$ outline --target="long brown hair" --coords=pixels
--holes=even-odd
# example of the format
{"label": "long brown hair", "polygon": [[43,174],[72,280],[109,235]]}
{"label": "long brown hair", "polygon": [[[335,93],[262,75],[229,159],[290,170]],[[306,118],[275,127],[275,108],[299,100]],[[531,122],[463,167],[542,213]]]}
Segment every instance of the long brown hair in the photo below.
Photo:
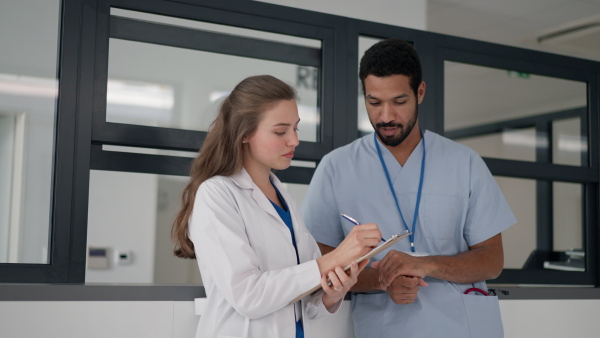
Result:
{"label": "long brown hair", "polygon": [[183,258],[195,258],[194,246],[188,235],[188,222],[192,213],[196,192],[201,184],[208,179],[216,175],[229,176],[234,174],[243,168],[243,147],[242,142],[245,137],[250,136],[255,132],[264,112],[273,104],[280,101],[296,99],[296,92],[292,87],[280,80],[270,75],[260,75],[246,78],[239,83],[221,105],[218,115],[213,123],[201,148],[198,155],[191,165],[190,180],[182,193],[182,206],[173,223],[171,235],[175,243],[174,255]]}

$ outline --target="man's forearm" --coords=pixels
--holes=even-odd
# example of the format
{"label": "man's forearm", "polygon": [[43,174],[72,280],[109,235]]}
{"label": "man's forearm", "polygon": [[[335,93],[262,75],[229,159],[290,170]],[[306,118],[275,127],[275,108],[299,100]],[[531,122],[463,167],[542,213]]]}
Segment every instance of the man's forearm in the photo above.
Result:
{"label": "man's forearm", "polygon": [[435,278],[458,283],[471,283],[484,280],[496,278],[502,270],[503,262],[502,253],[499,254],[493,250],[488,250],[488,248],[480,248],[482,249],[473,250],[458,254],[454,256],[434,256],[425,258],[434,268],[430,271],[429,275]]}
{"label": "man's forearm", "polygon": [[404,253],[391,250],[382,261],[374,263],[379,270],[381,279],[386,285],[390,285],[395,278],[400,275],[419,277],[431,276],[431,277],[452,282],[466,284],[484,280],[496,278],[501,273],[503,265],[503,253],[501,235],[499,234],[479,244],[471,246],[469,251],[450,256],[413,257]]}
{"label": "man's forearm", "polygon": [[365,267],[363,271],[359,274],[357,283],[349,290],[355,292],[369,292],[383,290],[379,281],[379,271],[370,267]]}

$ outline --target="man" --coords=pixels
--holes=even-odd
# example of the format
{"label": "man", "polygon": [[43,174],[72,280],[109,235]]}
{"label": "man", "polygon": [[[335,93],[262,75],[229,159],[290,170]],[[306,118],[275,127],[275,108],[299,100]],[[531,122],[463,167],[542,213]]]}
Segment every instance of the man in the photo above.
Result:
{"label": "man", "polygon": [[413,234],[394,245],[392,249],[376,256],[370,268],[365,268],[352,290],[352,314],[355,336],[360,337],[503,337],[503,331],[497,297],[483,295],[487,290],[485,280],[497,277],[503,269],[503,253],[501,233],[517,221],[484,162],[476,152],[432,132],[419,129],[418,106],[424,98],[426,86],[421,77],[421,65],[417,54],[410,44],[396,39],[389,39],[373,45],[361,59],[360,74],[368,115],[375,132],[331,152],[319,164],[304,200],[302,209],[306,224],[325,254],[340,244],[353,225],[339,215],[344,212],[362,223],[377,223],[385,238],[407,229]]}

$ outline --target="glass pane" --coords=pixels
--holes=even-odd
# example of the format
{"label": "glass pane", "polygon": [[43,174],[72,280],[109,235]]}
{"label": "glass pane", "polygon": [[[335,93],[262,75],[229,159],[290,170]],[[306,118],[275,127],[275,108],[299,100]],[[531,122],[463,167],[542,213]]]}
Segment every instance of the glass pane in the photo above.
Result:
{"label": "glass pane", "polygon": [[[371,124],[367,113],[365,104],[364,95],[361,82],[359,78],[357,78],[357,85],[359,89],[358,102],[358,125],[359,135],[364,135],[373,132],[373,128]],[[372,38],[372,37],[359,36],[359,48],[358,63],[357,67],[359,69],[360,61],[366,50],[376,43],[383,39]]]}
{"label": "glass pane", "polygon": [[[320,114],[318,104],[319,68],[265,60],[178,48],[111,38],[109,44],[109,75],[107,87],[107,121],[111,122],[183,129],[207,131],[215,117],[221,101],[244,77],[262,74],[271,74],[296,87],[299,98],[299,112],[301,120],[299,127],[299,137],[301,141],[319,142]],[[321,46],[320,40],[299,38],[250,30],[152,15],[148,18],[156,22],[174,24],[193,29],[216,30],[220,33],[234,34],[240,36],[267,39],[280,42]],[[146,19],[147,15],[128,11],[112,10],[119,14]]]}
{"label": "glass pane", "polygon": [[581,118],[569,118],[571,119],[558,120],[553,122],[553,163],[566,165],[581,166],[582,162],[587,154],[587,138],[581,135]]}
{"label": "glass pane", "polygon": [[2,1],[0,13],[0,44],[2,48],[0,55],[0,263],[21,263],[48,264],[49,224],[56,99],[58,91],[57,71],[59,31],[61,1],[57,0]]}
{"label": "glass pane", "polygon": [[107,122],[113,122],[194,130],[207,131],[215,117],[221,101],[245,77],[253,75],[270,74],[296,87],[300,100],[298,105],[301,121],[299,125],[299,138],[303,141],[318,141],[318,127],[320,120],[317,104],[317,89],[313,79],[318,79],[318,69],[311,67],[184,49],[116,39],[110,39],[109,68],[109,76],[107,92]]}
{"label": "glass pane", "polygon": [[456,139],[468,138],[472,140],[484,140],[487,145],[494,148],[484,149],[480,155],[518,160],[536,161],[535,149],[550,147],[546,133],[541,131],[536,135],[533,131],[537,123],[554,124],[555,134],[552,150],[555,156],[555,163],[574,165],[581,165],[580,159],[576,164],[573,159],[574,148],[580,154],[587,149],[585,135],[581,135],[579,127],[574,126],[575,122],[553,122],[559,119],[565,119],[564,114],[577,109],[585,108],[587,104],[587,83],[525,73],[518,73],[513,71],[445,61],[444,106],[445,133]]}
{"label": "glass pane", "polygon": [[181,202],[181,193],[190,178],[161,175],[101,171],[91,170],[90,175],[88,230],[87,240],[89,253],[86,275],[86,283],[152,283],[201,284],[196,260],[180,259],[174,256],[170,234],[171,226]]}
{"label": "glass pane", "polygon": [[526,73],[519,73],[509,70],[485,67],[454,62],[444,61],[445,79],[444,87],[445,127],[446,131],[469,126],[482,125],[524,117],[528,117],[587,106],[587,87],[586,83]]}
{"label": "glass pane", "polygon": [[9,236],[10,223],[11,193],[13,164],[14,142],[14,117],[10,116],[0,115],[0,250],[0,262],[4,263],[8,262]]}
{"label": "glass pane", "polygon": [[495,178],[518,222],[502,233],[503,245],[504,246],[505,268],[516,269],[521,269],[531,254],[536,248],[537,243],[536,239],[537,233],[536,227],[537,219],[536,210],[537,206],[536,195],[536,180],[520,179],[496,176]]}
{"label": "glass pane", "polygon": [[[529,269],[557,269],[571,271],[584,271],[583,258],[583,250],[584,227],[582,220],[582,201],[583,187],[579,184],[556,182],[552,183],[553,191],[552,210],[547,210],[553,219],[552,232],[553,252],[541,251],[536,252],[538,239],[542,234],[538,233],[537,205],[538,198],[543,198],[547,196],[538,196],[535,180],[501,177],[495,176],[496,180],[518,221],[517,223],[502,233],[505,259],[505,268],[516,269],[524,269],[527,262]],[[581,270],[571,269],[575,266]],[[539,227],[544,228],[543,223]]]}
{"label": "glass pane", "polygon": [[577,271],[581,272],[585,271],[584,232],[584,227],[582,219],[583,210],[582,206],[583,194],[583,189],[582,185],[578,184],[559,182],[553,182],[553,257],[544,263],[544,268],[565,271]]}
{"label": "glass pane", "polygon": [[516,130],[507,130],[497,133],[492,133],[481,136],[471,137],[456,139],[457,142],[461,143],[478,152],[480,156],[487,157],[528,161],[535,161],[536,157],[536,144],[543,144],[545,139],[536,139],[536,133],[534,128],[524,128]]}
{"label": "glass pane", "polygon": [[282,183],[290,193],[298,206],[299,207],[301,206],[305,196],[308,189],[308,185],[306,184]]}
{"label": "glass pane", "polygon": [[[186,177],[91,170],[90,175],[89,208],[88,219],[88,258],[86,274],[86,283],[147,283],[170,284],[202,284],[196,260],[181,259],[174,256],[170,232],[172,223],[181,205],[181,194],[189,179]],[[284,183],[298,204],[300,206],[308,185]]]}
{"label": "glass pane", "polygon": [[582,218],[583,210],[582,204],[583,194],[583,189],[581,184],[558,182],[553,182],[553,192],[554,198],[553,203],[554,231],[553,235],[555,251],[564,251],[583,248],[583,244],[584,230]]}

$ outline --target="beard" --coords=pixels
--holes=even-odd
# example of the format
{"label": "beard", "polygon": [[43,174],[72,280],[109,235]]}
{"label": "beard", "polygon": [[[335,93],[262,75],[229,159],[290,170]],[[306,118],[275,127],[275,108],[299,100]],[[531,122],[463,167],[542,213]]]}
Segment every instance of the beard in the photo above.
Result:
{"label": "beard", "polygon": [[[387,146],[394,147],[400,145],[408,136],[413,130],[417,120],[418,116],[418,106],[415,106],[413,117],[409,120],[405,127],[403,124],[390,122],[388,123],[378,123],[375,125],[372,124],[379,138],[383,144]],[[385,128],[388,127],[397,127],[400,132],[392,136],[387,136],[380,132],[380,128]]]}

